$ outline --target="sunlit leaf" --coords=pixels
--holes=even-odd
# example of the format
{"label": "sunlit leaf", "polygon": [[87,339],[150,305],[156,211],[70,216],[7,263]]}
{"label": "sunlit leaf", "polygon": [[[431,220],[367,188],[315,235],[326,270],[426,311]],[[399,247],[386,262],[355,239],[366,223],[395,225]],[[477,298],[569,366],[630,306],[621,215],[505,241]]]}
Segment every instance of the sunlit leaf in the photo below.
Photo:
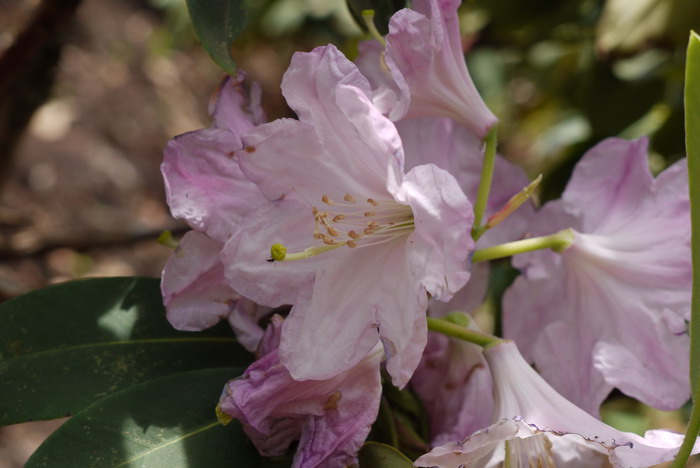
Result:
{"label": "sunlit leaf", "polygon": [[275,462],[262,460],[238,423],[233,422],[226,426],[219,424],[215,415],[215,408],[225,382],[241,373],[242,369],[223,368],[192,371],[173,375],[150,381],[116,393],[85,409],[69,420],[47,439],[26,464],[26,468],[49,467],[54,468],[95,467],[108,468],[125,467],[173,468],[264,467],[289,467],[291,462],[284,460]]}
{"label": "sunlit leaf", "polygon": [[57,418],[75,413],[111,393],[160,376],[195,369],[228,366],[245,366],[252,358],[235,340],[228,324],[200,333],[178,332],[166,321],[158,280],[147,278],[104,278],[82,280],[53,286],[27,294],[0,305],[0,424],[10,424],[29,420]]}

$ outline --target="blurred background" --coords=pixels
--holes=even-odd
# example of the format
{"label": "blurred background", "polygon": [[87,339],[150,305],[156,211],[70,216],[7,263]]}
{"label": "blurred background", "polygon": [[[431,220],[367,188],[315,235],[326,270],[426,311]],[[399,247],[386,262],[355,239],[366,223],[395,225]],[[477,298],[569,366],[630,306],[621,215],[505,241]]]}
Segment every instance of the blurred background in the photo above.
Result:
{"label": "blurred background", "polygon": [[[50,284],[84,276],[142,275],[158,276],[171,250],[156,241],[163,230],[172,230],[176,238],[186,227],[169,216],[159,167],[164,146],[173,135],[208,126],[207,105],[223,74],[198,45],[192,33],[184,0],[0,0],[0,301]],[[650,137],[655,172],[684,155],[682,91],[688,29],[700,27],[700,2],[692,0],[465,0],[460,11],[464,43],[470,72],[490,107],[501,118],[499,151],[533,176],[544,172],[541,199],[558,197],[574,164],[587,148],[606,136]],[[279,93],[279,83],[293,53],[333,42],[352,58],[365,35],[352,18],[345,0],[250,0],[248,26],[233,48],[237,64],[263,86],[263,104],[270,119],[292,115]],[[684,430],[683,413],[662,413],[618,397],[607,404],[603,415],[618,428],[639,432],[650,425]],[[19,467],[57,422],[0,428],[0,468]]]}

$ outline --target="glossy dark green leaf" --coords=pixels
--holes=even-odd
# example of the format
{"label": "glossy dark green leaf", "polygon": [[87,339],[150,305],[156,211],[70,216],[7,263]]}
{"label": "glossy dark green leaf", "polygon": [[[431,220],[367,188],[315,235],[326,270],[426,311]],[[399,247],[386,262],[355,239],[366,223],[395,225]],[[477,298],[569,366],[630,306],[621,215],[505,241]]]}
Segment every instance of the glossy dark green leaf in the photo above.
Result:
{"label": "glossy dark green leaf", "polygon": [[411,468],[413,465],[411,461],[399,451],[393,447],[384,444],[373,442],[367,442],[362,448],[359,453],[359,462],[360,468]]}
{"label": "glossy dark green leaf", "polygon": [[236,65],[231,52],[233,42],[243,30],[247,20],[247,16],[243,0],[187,0],[188,9],[196,37],[215,63],[228,73],[233,75],[236,71]]}
{"label": "glossy dark green leaf", "polygon": [[242,369],[223,368],[193,371],[172,375],[144,383],[111,395],[77,414],[62,426],[36,451],[27,464],[27,468],[49,467],[54,468],[94,467],[107,468],[125,467],[174,468],[213,468],[234,466],[238,468],[277,467],[289,467],[290,461],[264,461],[235,421],[224,427],[217,422],[215,408],[225,382],[241,373]]}
{"label": "glossy dark green leaf", "polygon": [[39,419],[50,419],[72,414],[110,394],[138,383],[162,376],[194,369],[247,365],[253,357],[236,342],[227,324],[202,332],[193,333],[176,331],[166,320],[157,278],[102,278],[81,280],[53,286],[27,294],[0,305],[0,425]]}

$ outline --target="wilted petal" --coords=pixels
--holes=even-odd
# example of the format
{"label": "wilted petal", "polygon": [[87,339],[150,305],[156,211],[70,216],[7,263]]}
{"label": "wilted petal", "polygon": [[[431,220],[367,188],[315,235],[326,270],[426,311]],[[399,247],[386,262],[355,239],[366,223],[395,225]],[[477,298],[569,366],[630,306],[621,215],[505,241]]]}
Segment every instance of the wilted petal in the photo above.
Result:
{"label": "wilted petal", "polygon": [[224,277],[223,266],[218,255],[222,247],[221,243],[211,239],[205,235],[194,231],[187,232],[169,259],[163,271],[161,283],[161,289],[168,320],[177,330],[196,331],[211,327],[230,314],[239,296],[228,285]]}
{"label": "wilted petal", "polygon": [[219,404],[219,410],[231,417],[239,420],[261,454],[265,456],[283,455],[293,440],[300,440],[293,467],[302,468],[343,468],[356,462],[357,452],[362,445],[376,417],[381,393],[379,365],[382,358],[381,348],[377,346],[355,366],[327,380],[295,381],[279,361],[277,351],[273,351],[251,365],[242,377],[232,380],[226,385]]}

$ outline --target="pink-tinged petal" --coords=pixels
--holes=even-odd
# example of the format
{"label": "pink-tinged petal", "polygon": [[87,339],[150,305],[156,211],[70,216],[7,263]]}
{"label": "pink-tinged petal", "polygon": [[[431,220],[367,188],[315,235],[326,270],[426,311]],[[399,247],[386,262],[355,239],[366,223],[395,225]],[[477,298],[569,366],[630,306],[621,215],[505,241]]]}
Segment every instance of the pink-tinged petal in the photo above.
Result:
{"label": "pink-tinged petal", "polygon": [[[520,355],[514,343],[504,342],[485,349],[484,355],[490,367],[494,383],[495,408],[493,425],[474,433],[461,442],[452,442],[436,448],[416,461],[415,466],[459,467],[466,464],[485,467],[500,466],[505,458],[518,465],[591,467],[605,466],[605,457],[612,466],[623,468],[641,468],[672,460],[682,442],[680,436],[662,431],[647,433],[646,437],[618,431],[596,419],[561,396],[542,379]],[[700,442],[693,451],[700,451]]]}
{"label": "pink-tinged petal", "polygon": [[638,209],[650,195],[653,179],[646,162],[648,157],[647,149],[648,143],[646,139],[630,141],[610,137],[589,150],[577,165],[562,197],[568,212],[583,219],[582,232],[595,232],[600,234],[613,233],[620,230],[624,225],[632,220]]}
{"label": "pink-tinged petal", "polygon": [[240,421],[260,453],[265,456],[282,455],[294,440],[300,440],[293,467],[300,468],[343,468],[356,463],[358,452],[368,434],[377,413],[381,394],[380,365],[382,355],[380,346],[376,348],[353,367],[327,380],[295,381],[278,359],[277,352],[273,351],[251,365],[242,377],[231,381],[226,385],[219,404],[220,411]]}
{"label": "pink-tinged petal", "polygon": [[400,191],[394,195],[398,201],[410,205],[414,216],[415,230],[408,236],[407,252],[409,267],[413,275],[421,279],[421,283],[434,298],[444,301],[449,300],[470,278],[467,270],[468,258],[475,246],[469,234],[473,223],[473,214],[471,205],[454,178],[447,172],[432,164],[414,167],[404,178]]}
{"label": "pink-tinged petal", "polygon": [[[405,166],[407,170],[420,165],[432,163],[452,174],[469,200],[476,200],[483,162],[483,142],[469,129],[459,125],[452,119],[441,117],[425,117],[401,120],[396,125],[403,142],[405,154]],[[511,197],[518,193],[530,183],[526,174],[518,167],[497,154],[496,158],[491,190],[485,214],[487,218],[501,209]],[[519,239],[527,232],[529,221],[535,211],[532,203],[526,203],[496,228],[487,231],[479,240],[479,249]]]}
{"label": "pink-tinged petal", "polygon": [[[389,116],[393,121],[398,121],[407,113],[408,99],[399,100],[402,95],[409,92],[404,80],[399,71],[392,72],[385,61],[384,46],[376,40],[361,41],[358,45],[358,56],[354,61],[360,71],[368,80],[372,89],[372,101],[382,114]],[[401,88],[398,83],[401,83]]]}
{"label": "pink-tinged petal", "polygon": [[291,106],[299,114],[302,121],[282,120],[258,127],[244,136],[245,151],[240,152],[241,164],[248,177],[256,182],[271,201],[291,192],[297,194],[311,206],[321,204],[321,195],[326,194],[331,200],[340,201],[348,193],[361,200],[386,197],[387,183],[397,184],[404,163],[400,138],[392,122],[382,116],[362,89],[352,85],[364,79],[353,65],[331,45],[306,54],[296,54],[282,84]]}
{"label": "pink-tinged petal", "polygon": [[256,186],[244,176],[234,156],[234,151],[241,147],[240,138],[227,130],[213,129],[205,129],[181,135],[171,140],[165,150],[164,159],[161,168],[165,182],[167,202],[174,217],[185,220],[194,229],[201,232],[222,243],[226,241],[234,229],[237,222],[246,214],[265,200]]}
{"label": "pink-tinged petal", "polygon": [[486,363],[478,346],[435,333],[429,333],[428,343],[420,363],[411,381],[411,386],[421,399],[429,416],[432,437],[431,446],[438,446],[451,441],[463,439],[466,434],[470,434],[490,423],[493,409],[491,376]]}
{"label": "pink-tinged petal", "polygon": [[264,330],[258,325],[258,321],[270,313],[272,309],[255,303],[245,298],[241,298],[236,304],[234,309],[228,318],[229,323],[234,331],[237,339],[248,351],[253,352],[257,350],[259,343],[263,336]]}
{"label": "pink-tinged petal", "polygon": [[[690,395],[687,373],[688,338],[685,332],[685,321],[689,315],[691,285],[689,204],[687,192],[687,167],[682,160],[654,179],[648,170],[645,139],[631,142],[609,138],[587,153],[576,167],[562,200],[548,204],[532,219],[531,230],[534,235],[548,234],[567,227],[574,227],[574,243],[562,253],[534,252],[516,257],[514,265],[524,271],[504,298],[504,330],[506,336],[517,340],[526,355],[559,392],[594,415],[609,389],[615,387],[649,405],[668,410],[680,407]],[[549,323],[544,329],[535,324]]]}
{"label": "pink-tinged petal", "polygon": [[469,128],[480,138],[484,138],[491,127],[497,123],[497,119],[485,104],[476,89],[467,69],[462,52],[457,11],[460,1],[417,0],[413,5],[415,10],[404,9],[396,13],[390,20],[386,51],[386,61],[399,87],[403,87],[396,75],[400,74],[410,91],[410,96],[404,92],[401,98],[402,102],[410,101],[406,117],[437,116],[451,117]]}
{"label": "pink-tinged petal", "polygon": [[312,286],[316,267],[328,258],[321,256],[299,261],[283,262],[270,262],[270,249],[273,244],[280,243],[286,246],[288,252],[299,252],[308,247],[313,239],[313,218],[308,208],[298,201],[283,200],[279,202],[267,204],[253,211],[239,223],[238,229],[224,247],[221,253],[221,259],[225,266],[224,273],[230,285],[243,296],[259,304],[272,307],[296,303],[301,292]]}
{"label": "pink-tinged petal", "polygon": [[222,82],[219,89],[209,105],[209,113],[213,120],[214,127],[229,130],[240,136],[244,132],[267,121],[265,114],[261,106],[261,88],[258,82],[246,83],[246,73],[239,70],[235,76],[226,76]]}
{"label": "pink-tinged petal", "polygon": [[[674,410],[687,399],[690,393],[690,384],[686,374],[681,371],[689,368],[689,359],[690,337],[685,334],[677,336],[664,326],[644,322],[633,324],[635,340],[623,339],[621,343],[598,342],[593,350],[593,366],[610,385],[619,389],[624,393],[659,409],[669,411]],[[666,347],[655,346],[658,343],[667,343]],[[649,338],[643,341],[639,338],[646,335]],[[674,366],[668,367],[668,362],[673,362]]]}
{"label": "pink-tinged petal", "polygon": [[227,284],[223,274],[223,265],[219,259],[219,253],[223,245],[198,232],[189,231],[182,239],[163,270],[161,284],[161,289],[168,320],[177,330],[196,331],[211,327],[229,315],[239,297]]}
{"label": "pink-tinged petal", "polygon": [[471,265],[469,282],[454,295],[450,301],[446,302],[435,300],[431,300],[429,304],[429,315],[435,317],[442,317],[452,312],[461,311],[459,312],[471,313],[480,305],[485,301],[489,283],[490,267],[489,262],[481,262]]}
{"label": "pink-tinged petal", "polygon": [[[425,321],[424,316],[427,300],[417,281],[411,277],[407,268],[404,242],[397,241],[377,246],[334,252],[333,262],[317,274],[310,301],[296,303],[285,323],[280,348],[280,358],[295,379],[325,379],[354,366],[381,338],[390,363],[394,359],[400,366],[393,365],[390,370],[396,385],[402,387],[419,362],[420,352],[425,343],[425,334],[416,337],[416,316],[423,313],[423,331]],[[352,272],[361,273],[356,275],[348,275]]]}

